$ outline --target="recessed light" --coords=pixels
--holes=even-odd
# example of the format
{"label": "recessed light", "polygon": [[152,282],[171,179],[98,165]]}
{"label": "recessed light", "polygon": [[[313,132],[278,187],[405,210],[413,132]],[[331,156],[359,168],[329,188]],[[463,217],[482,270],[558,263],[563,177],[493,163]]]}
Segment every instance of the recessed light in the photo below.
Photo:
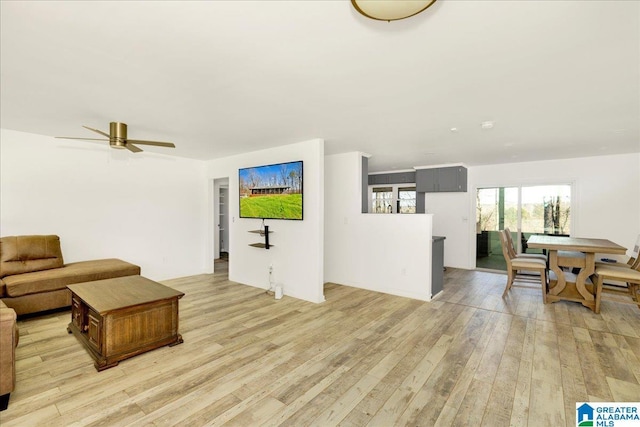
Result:
{"label": "recessed light", "polygon": [[458,129],[456,127],[452,127],[451,129],[450,127],[450,131],[454,133],[458,132]]}
{"label": "recessed light", "polygon": [[484,130],[491,129],[494,127],[494,122],[492,121],[483,121],[481,124],[481,128]]}

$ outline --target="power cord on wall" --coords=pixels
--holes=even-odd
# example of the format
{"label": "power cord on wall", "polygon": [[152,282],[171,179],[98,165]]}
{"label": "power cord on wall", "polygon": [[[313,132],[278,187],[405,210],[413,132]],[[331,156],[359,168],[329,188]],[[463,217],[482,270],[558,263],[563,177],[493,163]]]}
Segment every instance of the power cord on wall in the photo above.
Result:
{"label": "power cord on wall", "polygon": [[273,281],[272,277],[273,273],[273,268],[270,264],[268,272],[269,287],[266,292],[269,295],[275,295],[275,290]]}

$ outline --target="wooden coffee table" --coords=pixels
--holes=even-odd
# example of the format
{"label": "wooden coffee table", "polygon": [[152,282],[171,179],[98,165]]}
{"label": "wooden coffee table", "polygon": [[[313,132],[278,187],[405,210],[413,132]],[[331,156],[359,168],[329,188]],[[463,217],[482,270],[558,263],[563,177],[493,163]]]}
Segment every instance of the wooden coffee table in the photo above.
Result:
{"label": "wooden coffee table", "polygon": [[127,276],[118,278],[67,285],[72,294],[72,306],[71,321],[67,329],[69,333],[73,333],[84,346],[95,361],[95,367],[99,371],[115,366],[122,360],[167,345],[172,346],[184,342],[178,331],[178,300],[185,294],[141,276]]}

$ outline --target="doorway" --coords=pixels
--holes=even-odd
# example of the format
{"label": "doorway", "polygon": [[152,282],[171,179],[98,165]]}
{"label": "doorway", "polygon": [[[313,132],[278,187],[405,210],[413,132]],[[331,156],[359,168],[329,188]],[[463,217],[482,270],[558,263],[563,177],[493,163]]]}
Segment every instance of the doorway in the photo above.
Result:
{"label": "doorway", "polygon": [[214,260],[222,260],[227,261],[229,257],[230,241],[229,203],[229,178],[220,178],[214,180],[214,210],[214,233],[213,238],[214,256]]}
{"label": "doorway", "polygon": [[229,234],[228,211],[228,187],[221,186],[219,190],[219,217],[218,222],[219,232],[219,236],[220,258],[227,259],[229,254],[228,248]]}

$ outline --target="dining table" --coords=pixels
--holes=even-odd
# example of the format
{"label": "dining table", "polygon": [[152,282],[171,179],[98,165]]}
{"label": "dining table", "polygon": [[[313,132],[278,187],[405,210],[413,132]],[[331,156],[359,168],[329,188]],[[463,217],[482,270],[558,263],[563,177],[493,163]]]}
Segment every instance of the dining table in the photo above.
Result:
{"label": "dining table", "polygon": [[[575,301],[595,311],[595,287],[588,279],[594,274],[596,254],[607,254],[622,255],[626,253],[626,248],[606,239],[573,237],[553,235],[531,235],[527,241],[528,248],[543,249],[548,252],[548,264],[551,271],[547,295],[547,302],[556,302],[562,300]],[[577,269],[577,274],[573,273]]]}

